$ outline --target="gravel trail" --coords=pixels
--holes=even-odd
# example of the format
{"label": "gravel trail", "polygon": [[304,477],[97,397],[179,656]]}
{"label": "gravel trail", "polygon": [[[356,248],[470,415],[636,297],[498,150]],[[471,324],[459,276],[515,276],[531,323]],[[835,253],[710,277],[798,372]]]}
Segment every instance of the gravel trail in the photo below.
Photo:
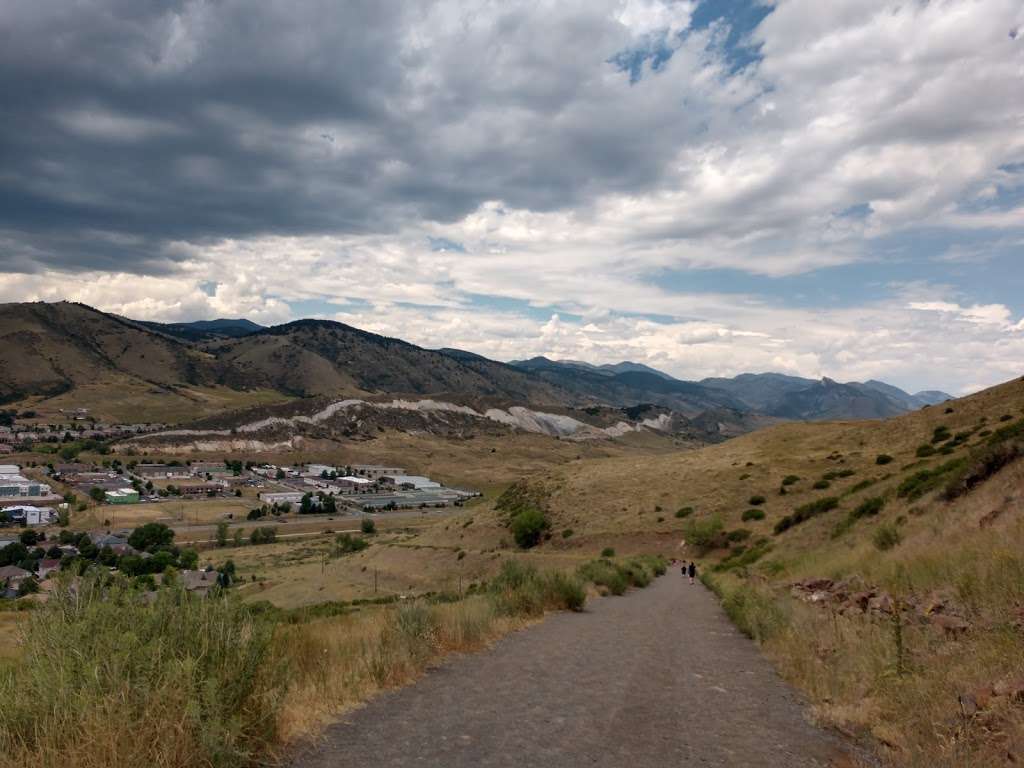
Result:
{"label": "gravel trail", "polygon": [[324,737],[296,757],[295,768],[404,768],[408,766],[448,768],[561,768],[590,767],[663,768],[685,766],[803,768],[852,765],[843,741],[809,723],[803,701],[779,678],[754,644],[732,626],[711,594],[700,584],[692,586],[672,570],[648,587],[625,596],[591,600],[583,614],[555,614],[534,627],[509,635],[485,653],[454,657],[413,685],[384,694],[329,728]]}

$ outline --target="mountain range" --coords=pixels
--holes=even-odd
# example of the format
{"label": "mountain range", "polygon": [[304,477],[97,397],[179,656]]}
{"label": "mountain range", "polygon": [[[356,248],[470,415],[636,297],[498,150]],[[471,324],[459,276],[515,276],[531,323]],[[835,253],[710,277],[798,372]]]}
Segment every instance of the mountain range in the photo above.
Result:
{"label": "mountain range", "polygon": [[241,391],[264,389],[299,398],[320,396],[429,398],[478,407],[524,405],[557,408],[631,408],[648,403],[692,419],[707,414],[755,414],[790,419],[883,418],[947,399],[943,392],[908,393],[879,381],[840,383],[827,379],[815,380],[770,373],[684,382],[646,365],[629,362],[601,366],[539,357],[507,364],[457,349],[432,350],[328,320],[301,320],[267,328],[245,320],[220,320],[167,324],[137,321],[105,313],[79,303],[0,304],[0,402],[15,402],[30,397],[48,397],[87,386],[91,388],[129,384],[155,391],[219,386]]}

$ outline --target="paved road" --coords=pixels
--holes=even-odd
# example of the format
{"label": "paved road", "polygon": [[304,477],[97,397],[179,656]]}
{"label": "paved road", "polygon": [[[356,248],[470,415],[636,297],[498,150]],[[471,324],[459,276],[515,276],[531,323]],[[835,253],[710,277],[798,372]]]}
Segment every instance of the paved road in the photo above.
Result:
{"label": "paved road", "polygon": [[556,768],[595,767],[658,768],[702,766],[801,768],[850,765],[839,739],[809,724],[800,698],[781,681],[753,643],[738,633],[703,586],[687,584],[673,571],[647,588],[624,597],[592,600],[583,614],[558,614],[533,627],[505,638],[487,653],[457,657],[432,671],[417,684],[381,695],[328,730],[324,739],[296,758],[295,768],[386,768],[410,766],[448,768]]}

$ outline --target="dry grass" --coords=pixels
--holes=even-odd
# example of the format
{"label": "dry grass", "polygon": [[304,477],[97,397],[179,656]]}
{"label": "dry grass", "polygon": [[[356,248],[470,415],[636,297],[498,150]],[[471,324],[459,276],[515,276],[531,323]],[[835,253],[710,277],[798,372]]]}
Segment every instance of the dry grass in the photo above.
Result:
{"label": "dry grass", "polygon": [[311,620],[312,614],[247,608],[233,595],[214,594],[201,601],[174,589],[162,590],[154,601],[144,600],[126,581],[98,574],[84,578],[74,592],[61,588],[23,624],[23,645],[17,663],[0,668],[0,768],[26,765],[81,768],[244,766],[260,762],[296,739],[314,734],[332,717],[381,690],[408,683],[448,653],[473,651],[550,610],[581,608],[586,595],[582,583],[573,577],[508,563],[486,589],[459,601],[410,601]]}
{"label": "dry grass", "polygon": [[288,397],[272,390],[241,391],[219,386],[203,387],[157,387],[138,380],[112,377],[106,380],[100,379],[51,398],[30,397],[13,405],[19,410],[35,410],[38,415],[36,421],[43,423],[57,422],[67,419],[60,409],[88,408],[91,416],[100,421],[119,423],[147,422],[172,424],[190,421],[205,416],[255,406],[288,401]]}
{"label": "dry grass", "polygon": [[317,733],[326,723],[379,691],[409,683],[448,653],[477,651],[530,620],[522,617],[498,615],[491,601],[483,596],[475,596],[456,603],[425,607],[378,608],[343,617],[327,619],[282,628],[279,640],[282,648],[288,648],[290,684],[282,708],[280,726],[283,741],[288,742]]}

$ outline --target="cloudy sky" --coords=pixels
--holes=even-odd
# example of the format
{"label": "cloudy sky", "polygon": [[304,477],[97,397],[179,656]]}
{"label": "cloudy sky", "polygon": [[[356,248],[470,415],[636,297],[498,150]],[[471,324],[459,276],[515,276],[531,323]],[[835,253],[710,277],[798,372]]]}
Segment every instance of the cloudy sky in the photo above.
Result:
{"label": "cloudy sky", "polygon": [[0,16],[0,301],[73,299],[139,319],[178,320],[244,316],[266,324],[310,316],[330,318],[432,347],[455,346],[505,360],[540,354],[599,362],[635,359],[687,378],[771,370],[842,379],[882,378],[907,388],[967,392],[1024,373],[1024,5],[1018,0],[471,0],[246,2],[242,0],[4,0]]}

